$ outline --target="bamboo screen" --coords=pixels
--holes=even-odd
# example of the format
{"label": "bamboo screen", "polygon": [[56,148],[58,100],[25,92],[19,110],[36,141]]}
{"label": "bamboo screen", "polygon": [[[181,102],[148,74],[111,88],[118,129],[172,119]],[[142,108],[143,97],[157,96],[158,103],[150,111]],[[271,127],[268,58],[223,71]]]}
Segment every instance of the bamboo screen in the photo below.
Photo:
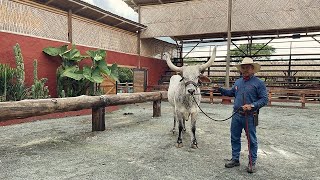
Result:
{"label": "bamboo screen", "polygon": [[53,13],[45,10],[30,6],[6,0],[0,0],[0,30],[3,31],[13,32],[21,34],[31,35],[32,36],[41,37],[59,40],[64,41],[68,41],[67,31],[68,33],[67,15]]}
{"label": "bamboo screen", "polygon": [[[141,23],[149,27],[147,29],[142,35],[143,38],[157,37],[162,36],[173,36],[199,34],[227,32],[227,24],[228,0],[197,0],[166,4],[147,6],[141,6]],[[233,0],[232,13],[232,32],[273,30],[280,29],[288,29],[308,27],[320,27],[320,0]]]}
{"label": "bamboo screen", "polygon": [[[51,9],[47,9],[43,6],[39,7],[33,4],[15,2],[7,0],[0,0],[0,31],[10,32],[14,33],[27,35],[35,37],[44,38],[68,42],[68,20],[67,13],[57,10],[57,12]],[[138,48],[138,36],[134,33],[99,23],[95,21],[86,19],[75,15],[72,20],[72,39],[74,44],[76,44],[108,50],[131,54],[137,54]],[[141,56],[159,58],[159,54],[163,53],[168,57],[175,47],[168,48],[168,44],[163,42],[148,40],[141,44]]]}
{"label": "bamboo screen", "polygon": [[232,31],[264,30],[275,29],[285,29],[309,27],[314,27],[320,25],[320,0],[267,0],[269,1],[261,0],[236,0],[233,5],[232,22]]}
{"label": "bamboo screen", "polygon": [[175,45],[171,44],[155,39],[142,39],[141,42],[141,55],[145,56],[149,56],[157,58],[167,60],[165,59],[169,59],[173,57],[177,57],[177,51]]}
{"label": "bamboo screen", "polygon": [[73,41],[77,44],[81,44],[86,46],[97,47],[104,49],[121,52],[133,54],[137,54],[138,39],[136,34],[122,30],[110,27],[109,26],[96,23],[93,21],[89,21],[78,19],[73,19]]}
{"label": "bamboo screen", "polygon": [[203,34],[211,32],[223,32],[227,30],[227,4],[225,0],[215,0],[214,2],[209,0],[203,0],[199,1],[192,1],[149,6],[141,6],[141,23],[148,26],[147,30],[141,34],[143,38],[166,36],[191,35],[189,34]]}

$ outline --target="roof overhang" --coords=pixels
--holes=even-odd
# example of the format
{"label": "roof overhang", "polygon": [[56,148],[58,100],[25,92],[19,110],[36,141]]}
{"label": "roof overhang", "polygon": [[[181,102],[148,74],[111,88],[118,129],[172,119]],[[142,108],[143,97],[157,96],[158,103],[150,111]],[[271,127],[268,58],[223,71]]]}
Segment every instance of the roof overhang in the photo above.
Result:
{"label": "roof overhang", "polygon": [[[232,38],[243,37],[263,36],[271,36],[285,34],[292,34],[303,33],[307,34],[310,33],[319,32],[320,27],[307,27],[303,28],[283,29],[272,30],[254,31],[235,32],[231,32],[231,34]],[[220,32],[218,33],[198,34],[176,36],[170,37],[173,39],[177,41],[185,41],[197,39],[203,40],[207,39],[220,38],[227,39],[227,32]]]}
{"label": "roof overhang", "polygon": [[[211,9],[213,11],[223,12],[218,16],[214,14],[205,16],[211,24],[206,25],[203,19],[206,18],[194,18],[192,13],[186,13],[184,9],[194,9],[190,6],[194,4],[199,5],[193,8],[206,7],[211,4],[204,4],[208,1],[186,0],[124,0],[130,7],[140,7],[140,15],[142,20],[140,23],[144,24],[149,27],[142,33],[141,38],[146,38],[168,36],[177,41],[185,41],[198,39],[227,38],[227,10],[228,8],[225,2],[221,0],[219,5]],[[310,16],[307,16],[314,11],[314,8],[309,7],[302,11],[292,11],[292,6],[294,9],[305,8],[305,7],[298,3],[284,4],[282,9],[278,13],[277,15],[270,10],[265,13],[253,13],[248,16],[248,12],[255,12],[251,10],[253,6],[249,6],[251,1],[249,0],[241,4],[236,4],[238,9],[246,8],[247,11],[242,12],[240,11],[234,12],[232,20],[231,38],[261,36],[277,36],[287,34],[305,33],[306,34],[320,31],[319,23],[311,23],[314,22],[318,22],[315,20],[318,14],[309,17],[312,19],[308,21],[304,20]],[[183,21],[166,15],[173,12],[188,15]],[[267,9],[272,9],[274,5],[270,2]],[[277,16],[281,17],[284,19],[281,24]],[[293,14],[297,17],[302,17],[299,22],[299,18],[292,18]],[[184,24],[189,29],[183,29]],[[263,5],[258,6],[263,10]],[[206,14],[203,10],[199,12]],[[204,27],[201,30],[197,27]],[[179,28],[183,28],[180,33]],[[261,26],[257,26],[256,24],[261,24]],[[290,10],[290,14],[286,9]],[[238,18],[242,16],[242,20]],[[167,28],[171,26],[173,28]],[[219,26],[214,25],[219,24]],[[280,26],[275,25],[280,24]]]}
{"label": "roof overhang", "polygon": [[127,5],[134,9],[139,6],[154,5],[160,4],[173,3],[185,1],[191,1],[189,0],[123,0]]}
{"label": "roof overhang", "polygon": [[33,1],[41,4],[59,9],[67,12],[71,10],[73,14],[93,20],[110,26],[122,29],[127,31],[134,32],[141,31],[141,30],[146,28],[146,26],[142,24],[133,21],[122,17],[100,8],[91,4],[84,2],[80,0],[31,0]]}

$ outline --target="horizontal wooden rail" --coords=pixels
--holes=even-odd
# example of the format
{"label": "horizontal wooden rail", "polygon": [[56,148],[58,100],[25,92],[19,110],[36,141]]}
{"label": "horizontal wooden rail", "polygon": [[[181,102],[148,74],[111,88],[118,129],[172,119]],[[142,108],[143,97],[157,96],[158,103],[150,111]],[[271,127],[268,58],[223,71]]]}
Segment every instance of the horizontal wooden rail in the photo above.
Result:
{"label": "horizontal wooden rail", "polygon": [[[284,102],[301,103],[301,107],[304,108],[306,103],[320,103],[320,90],[304,89],[285,89],[277,88],[275,89],[269,89],[268,92],[268,98],[269,100],[268,105],[272,105],[272,102]],[[232,100],[235,98],[231,97],[223,96],[218,92],[214,92],[212,88],[210,87],[201,87],[201,91],[206,93],[207,94],[202,96],[205,98],[210,98],[210,102],[213,103],[213,100],[216,99],[228,100]],[[209,97],[208,95],[209,92]]]}
{"label": "horizontal wooden rail", "polygon": [[[92,108],[92,117],[93,125],[97,125],[97,123],[105,123],[102,120],[104,121],[104,117],[101,117],[104,112],[104,107],[111,105],[122,105],[127,104],[140,103],[150,101],[154,101],[154,108],[159,107],[160,101],[167,98],[167,91],[160,91],[158,92],[152,92],[130,93],[125,93],[114,95],[88,96],[85,95],[76,97],[60,98],[45,99],[29,100],[31,99],[26,100],[10,102],[0,102],[0,121],[10,120],[11,119],[24,118],[54,113],[61,112],[75,111],[84,109],[88,109]],[[154,109],[154,116],[160,116],[160,114],[155,113],[155,111],[160,113],[160,110]],[[96,130],[93,126],[93,130]],[[101,128],[104,130],[104,127]]]}
{"label": "horizontal wooden rail", "polygon": [[284,102],[301,103],[301,107],[304,108],[306,103],[320,103],[320,90],[300,89],[269,89],[268,93],[269,99],[268,105],[272,105],[272,102]]}

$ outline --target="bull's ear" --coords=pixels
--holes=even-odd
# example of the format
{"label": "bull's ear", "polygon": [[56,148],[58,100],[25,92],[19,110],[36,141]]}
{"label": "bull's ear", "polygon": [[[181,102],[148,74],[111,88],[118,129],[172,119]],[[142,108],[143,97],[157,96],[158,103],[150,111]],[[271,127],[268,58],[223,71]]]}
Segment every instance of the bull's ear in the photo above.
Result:
{"label": "bull's ear", "polygon": [[211,83],[211,79],[206,76],[205,76],[201,74],[199,77],[199,81],[203,83]]}

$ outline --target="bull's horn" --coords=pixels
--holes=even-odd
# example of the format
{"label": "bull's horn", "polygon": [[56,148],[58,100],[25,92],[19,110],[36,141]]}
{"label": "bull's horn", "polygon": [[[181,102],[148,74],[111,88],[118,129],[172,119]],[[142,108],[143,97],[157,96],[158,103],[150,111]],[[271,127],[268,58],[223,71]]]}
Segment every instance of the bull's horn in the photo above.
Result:
{"label": "bull's horn", "polygon": [[202,65],[200,65],[200,71],[202,71],[206,69],[207,68],[212,65],[212,64],[215,60],[216,56],[216,48],[215,46],[212,52],[211,59],[210,57],[209,61]]}
{"label": "bull's horn", "polygon": [[182,67],[178,67],[173,64],[169,58],[166,60],[167,64],[171,70],[178,72],[182,72]]}

